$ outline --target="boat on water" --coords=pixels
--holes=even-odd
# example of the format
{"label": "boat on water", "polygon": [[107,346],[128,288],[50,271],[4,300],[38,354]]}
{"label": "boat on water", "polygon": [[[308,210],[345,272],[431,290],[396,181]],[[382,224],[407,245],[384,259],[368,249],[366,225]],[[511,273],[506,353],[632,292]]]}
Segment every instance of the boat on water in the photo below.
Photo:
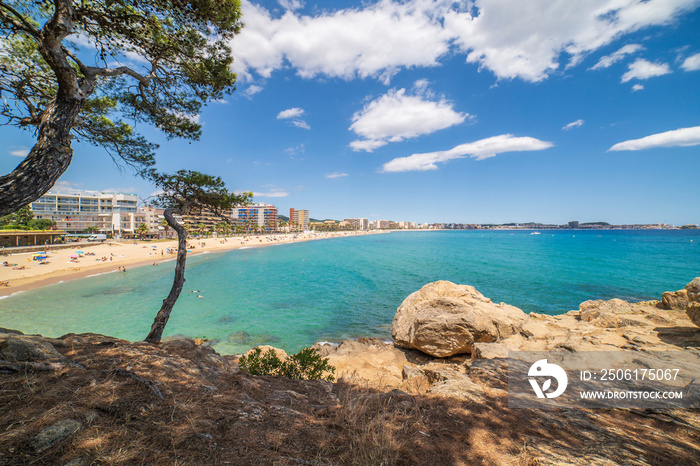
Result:
{"label": "boat on water", "polygon": [[530,233],[530,235],[540,235],[541,233],[537,231]]}

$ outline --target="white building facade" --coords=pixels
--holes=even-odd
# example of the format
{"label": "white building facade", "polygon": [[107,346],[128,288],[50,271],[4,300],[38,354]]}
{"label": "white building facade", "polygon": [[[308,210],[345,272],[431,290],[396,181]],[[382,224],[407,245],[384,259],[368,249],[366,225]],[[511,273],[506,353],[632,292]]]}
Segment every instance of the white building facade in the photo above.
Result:
{"label": "white building facade", "polygon": [[64,230],[69,233],[84,233],[88,227],[96,227],[98,232],[118,235],[125,233],[133,233],[143,219],[137,214],[138,196],[131,194],[72,190],[68,191],[50,190],[30,205],[36,219],[49,219],[55,221],[57,228]]}

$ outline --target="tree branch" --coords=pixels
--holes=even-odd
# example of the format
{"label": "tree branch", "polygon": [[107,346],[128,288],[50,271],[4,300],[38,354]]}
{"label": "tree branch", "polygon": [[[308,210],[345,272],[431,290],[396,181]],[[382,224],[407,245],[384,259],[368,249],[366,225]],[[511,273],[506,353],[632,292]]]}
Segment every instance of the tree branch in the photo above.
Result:
{"label": "tree branch", "polygon": [[108,68],[92,67],[86,66],[84,72],[86,75],[111,77],[123,75],[128,75],[139,81],[142,84],[147,86],[154,76],[153,74],[145,76],[138,73],[130,68],[125,66],[121,66],[117,68]]}
{"label": "tree branch", "polygon": [[[15,27],[31,35],[36,38],[40,37],[39,31],[30,23],[18,12],[13,8],[4,2],[0,1],[0,16],[6,21],[10,23]],[[16,19],[10,16],[9,17],[8,12],[18,19]],[[4,9],[8,11],[6,12],[2,10]],[[16,20],[19,19],[19,22]]]}

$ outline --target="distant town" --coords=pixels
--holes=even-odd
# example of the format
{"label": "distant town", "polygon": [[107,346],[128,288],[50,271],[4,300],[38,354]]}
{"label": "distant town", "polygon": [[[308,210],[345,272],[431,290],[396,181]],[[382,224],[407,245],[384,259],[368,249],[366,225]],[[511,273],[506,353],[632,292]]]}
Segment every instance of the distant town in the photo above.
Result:
{"label": "distant town", "polygon": [[[574,220],[560,225],[531,222],[523,223],[488,224],[464,223],[421,223],[381,219],[371,220],[361,217],[338,220],[330,219],[320,220],[312,218],[309,210],[290,208],[288,216],[281,213],[277,206],[265,203],[254,203],[233,207],[227,219],[206,211],[193,215],[175,218],[185,226],[190,234],[201,236],[236,233],[241,234],[287,232],[312,230],[321,231],[354,230],[467,230],[486,229],[493,230],[532,229],[542,230],[583,229],[698,229],[698,224],[677,226],[665,224],[633,224],[615,225],[602,222],[580,223]],[[146,205],[140,205],[138,196],[132,194],[71,190],[51,190],[30,205],[33,221],[49,227],[44,229],[58,230],[70,235],[80,236],[98,233],[120,238],[167,238],[175,236],[175,232],[170,229],[164,219],[163,210]],[[4,230],[13,225],[0,225]]]}

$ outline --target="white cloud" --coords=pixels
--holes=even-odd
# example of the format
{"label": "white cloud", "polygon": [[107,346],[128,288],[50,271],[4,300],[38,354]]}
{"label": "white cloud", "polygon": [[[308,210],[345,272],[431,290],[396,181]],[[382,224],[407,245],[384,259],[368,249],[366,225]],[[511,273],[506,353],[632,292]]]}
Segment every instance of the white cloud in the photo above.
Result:
{"label": "white cloud", "polygon": [[248,1],[241,2],[246,26],[232,42],[233,54],[236,58],[233,69],[242,77],[249,76],[252,70],[264,77],[269,77],[273,71],[281,69],[287,63],[297,70],[300,76],[310,78],[321,75],[346,79],[374,77],[387,81],[401,67],[434,66],[438,64],[438,59],[449,51],[449,35],[441,25],[437,9],[444,3],[422,0],[397,3],[387,0],[382,0],[377,3],[360,8],[339,10],[332,12],[325,11],[313,16],[298,15],[288,10],[280,18],[274,18],[269,11]]}
{"label": "white cloud", "polygon": [[617,62],[621,60],[627,55],[632,54],[645,48],[639,44],[629,44],[624,46],[612,54],[602,57],[594,66],[588,69],[594,70],[598,69],[607,68]]}
{"label": "white cloud", "polygon": [[681,66],[685,71],[691,71],[700,70],[700,53],[696,53],[685,60]]}
{"label": "white cloud", "polygon": [[297,118],[303,115],[304,114],[304,110],[300,108],[296,107],[298,108],[292,108],[281,111],[277,116],[277,119],[286,119]]}
{"label": "white cloud", "polygon": [[30,150],[31,149],[25,146],[20,146],[18,147],[14,147],[12,150],[8,151],[9,154],[16,157],[20,157],[24,158],[25,157],[29,154]]}
{"label": "white cloud", "polygon": [[282,111],[277,115],[277,119],[291,120],[290,121],[291,124],[297,127],[309,130],[311,129],[307,122],[300,118],[305,112],[303,109],[296,107],[298,108],[292,108]]}
{"label": "white cloud", "polygon": [[[388,142],[396,142],[426,134],[430,134],[439,130],[464,122],[468,115],[454,111],[452,103],[443,98],[438,101],[425,100],[422,95],[407,95],[405,89],[393,90],[365,105],[363,109],[353,115],[353,122],[349,129],[365,139],[351,142],[351,147],[355,150],[365,150],[370,152],[375,148],[380,147]],[[417,87],[420,92],[425,92],[425,84],[422,80]]]}
{"label": "white cloud", "polygon": [[299,119],[294,119],[296,120],[291,120],[291,124],[297,127],[304,129],[310,130],[311,128],[306,121]]}
{"label": "white cloud", "polygon": [[453,159],[463,158],[468,156],[477,160],[483,160],[505,152],[542,150],[554,146],[551,142],[543,141],[529,137],[515,137],[510,134],[505,134],[457,146],[447,151],[440,151],[428,153],[414,154],[407,157],[396,158],[384,164],[381,171],[386,172],[424,171],[437,169],[437,163],[443,163]]}
{"label": "white cloud", "polygon": [[564,130],[569,130],[578,127],[582,126],[585,122],[584,120],[580,119],[577,120],[572,122],[561,128]]}
{"label": "white cloud", "polygon": [[346,173],[333,172],[335,173],[326,174],[326,178],[331,179],[339,178],[341,177],[345,177],[350,176]]}
{"label": "white cloud", "polygon": [[274,198],[285,197],[289,196],[289,193],[281,189],[271,189],[270,191],[266,192],[253,192],[254,197],[267,197]]}
{"label": "white cloud", "polygon": [[627,82],[633,79],[642,80],[671,73],[671,70],[668,64],[662,63],[653,63],[640,58],[633,63],[629,65],[629,70],[621,77],[621,82]]}
{"label": "white cloud", "polygon": [[249,98],[263,90],[263,87],[256,85],[251,85],[244,91],[244,95]]}
{"label": "white cloud", "polygon": [[625,141],[612,146],[608,151],[633,151],[657,148],[666,147],[683,147],[700,145],[700,126],[684,128],[655,134],[639,139]]}
{"label": "white cloud", "polygon": [[304,4],[302,1],[298,0],[279,0],[279,3],[284,9],[289,10],[296,10],[302,8],[303,8]]}
{"label": "white cloud", "polygon": [[384,146],[388,144],[386,141],[374,140],[357,140],[350,142],[350,146],[353,150],[358,151],[364,151],[371,152],[376,149]]}
{"label": "white cloud", "polygon": [[636,84],[632,86],[632,91],[635,92],[639,91],[644,89],[644,86],[641,84]]}
{"label": "white cloud", "polygon": [[299,144],[299,145],[285,149],[284,152],[290,155],[294,155],[305,152],[305,148],[304,144]]}
{"label": "white cloud", "polygon": [[[584,2],[541,0],[476,0],[472,2],[456,2],[449,0],[409,0],[402,2],[383,0],[356,8],[321,12],[309,17],[288,9],[278,18],[262,7],[245,0],[241,4],[247,27],[233,40],[234,70],[245,79],[254,72],[265,78],[285,67],[292,67],[302,77],[310,78],[320,75],[346,79],[373,77],[386,82],[401,69],[439,65],[439,60],[455,50],[466,55],[467,62],[489,69],[500,79],[518,78],[534,82],[541,81],[563,66],[575,66],[588,54],[628,34],[652,26],[668,25],[683,13],[697,8],[698,0],[589,0]],[[287,0],[283,4],[293,6],[294,1]]]}
{"label": "white cloud", "polygon": [[212,101],[213,103],[224,104],[228,104],[229,102],[228,100],[221,98],[223,99],[216,99]]}

